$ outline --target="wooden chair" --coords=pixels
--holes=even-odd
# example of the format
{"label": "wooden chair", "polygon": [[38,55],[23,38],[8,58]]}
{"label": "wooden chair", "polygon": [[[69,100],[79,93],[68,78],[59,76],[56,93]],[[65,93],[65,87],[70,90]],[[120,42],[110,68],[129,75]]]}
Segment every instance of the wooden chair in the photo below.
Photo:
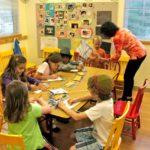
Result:
{"label": "wooden chair", "polygon": [[104,68],[105,66],[105,69],[113,71],[115,74],[113,77],[114,81],[114,91],[113,89],[114,97],[115,101],[117,97],[116,94],[116,86],[118,78],[120,73],[121,67],[119,62],[117,61],[118,62],[110,61],[108,62],[106,62]]}
{"label": "wooden chair", "polygon": [[[148,79],[145,79],[142,86],[138,89],[136,97],[133,104],[132,103],[129,111],[126,117],[125,124],[131,126],[131,135],[129,131],[125,131],[123,132],[127,135],[130,135],[131,136],[132,134],[132,137],[135,141],[136,137],[136,129],[139,128],[140,128],[140,109],[144,93],[145,90],[148,84]],[[117,115],[117,117],[121,115],[122,115],[123,112],[126,105],[126,102],[121,100],[120,100],[116,102],[114,106],[114,113],[116,117]]]}
{"label": "wooden chair", "polygon": [[121,117],[115,119],[110,131],[109,136],[106,143],[104,150],[119,150],[121,142],[121,140],[120,135],[121,135],[124,124],[125,119],[130,107],[130,102],[128,101],[124,111],[122,115],[123,116],[119,116]]}
{"label": "wooden chair", "polygon": [[0,133],[0,150],[6,150],[9,146],[11,150],[13,150],[17,147],[18,147],[22,150],[25,150],[25,148],[22,135],[14,135],[2,133]]}
{"label": "wooden chair", "polygon": [[47,58],[48,55],[53,52],[59,52],[60,54],[61,49],[59,48],[51,48],[47,47],[43,49],[43,57],[46,58]]}
{"label": "wooden chair", "polygon": [[119,60],[120,66],[121,66],[120,73],[117,80],[117,84],[116,87],[117,85],[117,90],[122,91],[123,91],[124,85],[124,75],[126,67],[127,64],[129,60],[129,56],[123,55],[122,55]]}

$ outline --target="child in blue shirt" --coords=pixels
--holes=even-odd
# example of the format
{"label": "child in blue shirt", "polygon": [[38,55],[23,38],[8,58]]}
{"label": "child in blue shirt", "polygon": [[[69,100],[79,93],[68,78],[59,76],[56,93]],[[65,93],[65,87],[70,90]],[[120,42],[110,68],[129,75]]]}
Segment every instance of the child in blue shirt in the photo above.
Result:
{"label": "child in blue shirt", "polygon": [[72,55],[70,54],[70,50],[67,48],[63,48],[61,52],[60,52],[62,59],[62,64],[60,64],[59,69],[61,71],[68,71],[75,70],[75,69],[79,71],[81,71],[83,68],[83,63],[80,61],[71,61]]}

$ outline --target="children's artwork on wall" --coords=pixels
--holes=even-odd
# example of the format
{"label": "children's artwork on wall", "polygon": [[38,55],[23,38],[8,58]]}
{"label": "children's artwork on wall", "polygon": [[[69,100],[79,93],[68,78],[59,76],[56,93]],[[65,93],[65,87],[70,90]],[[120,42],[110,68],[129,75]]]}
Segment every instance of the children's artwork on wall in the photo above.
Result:
{"label": "children's artwork on wall", "polygon": [[40,50],[41,48],[41,50],[46,47],[51,47],[49,48],[53,47],[51,48],[57,48],[58,46],[58,39],[55,37],[47,36],[43,36],[40,38],[41,44]]}
{"label": "children's artwork on wall", "polygon": [[46,16],[54,17],[55,7],[55,5],[53,4],[47,3],[45,7]]}
{"label": "children's artwork on wall", "polygon": [[84,10],[80,11],[80,13],[81,17],[85,17],[87,13],[86,10]]}
{"label": "children's artwork on wall", "polygon": [[[77,39],[81,40],[83,37],[87,42],[87,40],[91,40],[94,32],[95,35],[95,30],[96,30],[95,26],[100,25],[104,22],[107,21],[111,21],[112,17],[112,13],[113,13],[113,19],[116,14],[116,12],[114,15],[114,9],[117,10],[116,6],[117,8],[116,2],[113,6],[115,5],[115,9],[114,7],[112,12],[111,9],[107,9],[111,7],[112,6],[104,5],[109,7],[107,8],[108,7],[103,8],[103,2],[93,2],[90,0],[85,0],[85,2],[79,2],[73,1],[75,2],[70,2],[67,0],[63,0],[59,3],[52,1],[51,2],[47,0],[42,0],[42,2],[38,3],[37,1],[36,6],[36,16],[37,36],[39,42],[40,38],[45,35],[49,37],[49,36],[53,37],[56,36],[60,38],[61,42],[65,42],[61,39],[65,39],[69,38],[72,42],[73,39]],[[77,44],[73,42],[72,45],[76,45],[77,48]],[[41,56],[41,51],[37,51],[39,52],[39,56]],[[40,42],[39,45],[37,46],[40,46]],[[107,11],[104,10],[109,10]]]}
{"label": "children's artwork on wall", "polygon": [[74,10],[76,5],[74,4],[76,3],[68,3],[66,6],[67,10],[71,12],[72,11]]}
{"label": "children's artwork on wall", "polygon": [[58,19],[63,19],[64,17],[64,11],[58,11]]}
{"label": "children's artwork on wall", "polygon": [[45,17],[45,25],[50,25],[50,21],[51,23],[50,19],[52,18],[49,17]]}
{"label": "children's artwork on wall", "polygon": [[75,32],[74,31],[70,31],[68,36],[71,38],[74,38],[75,36]]}
{"label": "children's artwork on wall", "polygon": [[65,4],[63,3],[61,3],[57,5],[57,9],[63,10],[64,8],[65,10]]}
{"label": "children's artwork on wall", "polygon": [[86,8],[88,6],[87,3],[83,3],[82,7]]}
{"label": "children's artwork on wall", "polygon": [[90,38],[92,35],[92,28],[84,28],[82,29],[81,30],[81,37],[84,38]]}
{"label": "children's artwork on wall", "polygon": [[46,25],[45,28],[45,35],[55,35],[55,26]]}
{"label": "children's artwork on wall", "polygon": [[81,21],[75,20],[73,21],[69,21],[69,27],[72,29],[76,29],[80,28],[81,23],[79,22]]}
{"label": "children's artwork on wall", "polygon": [[45,8],[45,5],[44,4],[40,4],[38,5],[37,6],[37,10],[39,11],[43,10],[44,12]]}
{"label": "children's artwork on wall", "polygon": [[55,18],[50,18],[50,25],[54,25],[55,24],[54,19]]}
{"label": "children's artwork on wall", "polygon": [[66,38],[67,36],[67,31],[62,30],[58,30],[56,34],[56,37],[61,38]]}
{"label": "children's artwork on wall", "polygon": [[93,8],[93,3],[88,3],[88,7]]}
{"label": "children's artwork on wall", "polygon": [[72,23],[71,26],[71,28],[76,29],[80,28],[79,27],[78,23]]}

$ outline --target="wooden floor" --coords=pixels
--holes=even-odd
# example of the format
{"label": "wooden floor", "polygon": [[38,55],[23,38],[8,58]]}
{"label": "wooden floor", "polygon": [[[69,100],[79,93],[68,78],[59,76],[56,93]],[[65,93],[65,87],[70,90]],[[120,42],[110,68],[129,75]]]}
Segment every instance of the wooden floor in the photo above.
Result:
{"label": "wooden floor", "polygon": [[[122,136],[122,139],[121,150],[150,150],[150,93],[146,92],[145,93],[142,104],[141,115],[141,127],[137,132],[137,138],[134,142],[131,137],[126,136]],[[54,145],[58,147],[59,149],[60,150],[69,150],[69,148],[73,143],[74,145],[75,141],[73,131],[77,128],[84,127],[91,124],[89,120],[80,121],[78,122],[71,119],[70,120],[69,124],[57,123],[57,124],[61,129],[61,131],[59,133],[55,133],[54,136]],[[135,96],[135,93],[134,94]]]}

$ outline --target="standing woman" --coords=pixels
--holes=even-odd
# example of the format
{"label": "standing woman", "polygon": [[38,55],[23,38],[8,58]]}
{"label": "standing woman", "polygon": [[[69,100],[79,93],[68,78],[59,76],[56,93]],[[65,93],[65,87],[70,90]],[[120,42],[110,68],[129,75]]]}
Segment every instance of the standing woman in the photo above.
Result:
{"label": "standing woman", "polygon": [[114,61],[118,61],[121,55],[122,51],[123,50],[127,51],[126,52],[130,57],[130,59],[127,65],[124,76],[124,89],[122,97],[120,99],[125,101],[129,100],[132,101],[132,91],[134,83],[134,77],[137,71],[144,60],[147,54],[147,52],[144,46],[129,30],[122,28],[117,27],[114,23],[110,22],[105,22],[101,27],[101,33],[105,36],[109,38],[112,38],[113,36],[113,40],[115,48],[115,53],[110,59]]}

